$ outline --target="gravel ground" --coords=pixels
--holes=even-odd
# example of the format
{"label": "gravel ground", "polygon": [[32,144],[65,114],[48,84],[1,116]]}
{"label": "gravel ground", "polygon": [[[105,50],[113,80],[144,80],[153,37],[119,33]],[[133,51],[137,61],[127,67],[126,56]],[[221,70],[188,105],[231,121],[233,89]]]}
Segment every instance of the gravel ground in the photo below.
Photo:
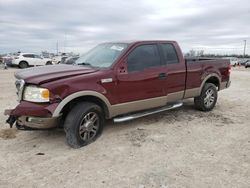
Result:
{"label": "gravel ground", "polygon": [[216,108],[211,112],[206,113],[194,110],[192,100],[186,100],[183,107],[172,111],[161,113],[125,123],[115,124],[109,121],[105,127],[102,135],[96,142],[80,149],[73,149],[65,144],[65,135],[62,130],[44,131],[18,131],[14,128],[10,130],[5,122],[6,118],[3,114],[4,109],[13,107],[17,104],[16,100],[13,74],[16,69],[0,70],[0,181],[0,187],[93,187],[166,187],[170,188],[177,187],[250,187],[250,83],[250,69],[236,68],[232,70],[232,83],[231,88],[220,92]]}

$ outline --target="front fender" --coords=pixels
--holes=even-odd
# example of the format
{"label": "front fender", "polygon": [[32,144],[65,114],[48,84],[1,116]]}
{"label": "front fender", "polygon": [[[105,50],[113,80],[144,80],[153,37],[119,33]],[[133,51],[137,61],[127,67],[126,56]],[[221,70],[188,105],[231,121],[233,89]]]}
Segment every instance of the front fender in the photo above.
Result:
{"label": "front fender", "polygon": [[62,110],[68,103],[77,98],[87,96],[91,96],[96,97],[102,101],[106,105],[108,112],[109,116],[112,116],[113,113],[111,104],[110,103],[108,99],[102,94],[95,91],[94,91],[88,90],[90,91],[80,91],[72,94],[63,99],[58,105],[54,111],[54,112],[52,116],[55,117],[59,116]]}

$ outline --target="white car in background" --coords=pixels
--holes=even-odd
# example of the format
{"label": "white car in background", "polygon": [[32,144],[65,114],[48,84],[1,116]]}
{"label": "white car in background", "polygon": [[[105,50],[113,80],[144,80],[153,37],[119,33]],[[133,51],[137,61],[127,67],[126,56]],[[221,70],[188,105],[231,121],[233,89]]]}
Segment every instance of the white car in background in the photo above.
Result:
{"label": "white car in background", "polygon": [[40,56],[33,53],[21,53],[17,56],[14,56],[13,60],[12,61],[12,65],[16,65],[20,67],[21,68],[26,68],[30,66],[35,66],[50,65],[52,64],[52,60],[49,58],[44,58]]}
{"label": "white car in background", "polygon": [[249,68],[250,66],[250,60],[247,60],[245,63],[245,68]]}
{"label": "white car in background", "polygon": [[64,55],[63,56],[59,55],[52,58],[53,65],[54,64],[59,64],[64,62],[68,56]]}
{"label": "white car in background", "polygon": [[239,62],[238,58],[232,57],[227,58],[230,59],[230,64],[233,66],[235,66],[239,64]]}

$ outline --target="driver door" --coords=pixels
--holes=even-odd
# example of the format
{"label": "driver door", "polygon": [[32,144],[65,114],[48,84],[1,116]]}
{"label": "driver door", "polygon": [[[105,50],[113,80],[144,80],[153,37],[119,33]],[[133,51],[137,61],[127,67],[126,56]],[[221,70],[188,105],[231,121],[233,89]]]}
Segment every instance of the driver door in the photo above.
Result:
{"label": "driver door", "polygon": [[163,68],[159,51],[159,48],[157,44],[146,44],[137,46],[129,53],[125,61],[119,66],[118,71],[118,77],[117,75],[118,82],[117,89],[118,87],[119,104],[122,108],[122,113],[141,110],[148,108],[152,108],[160,106],[164,106],[166,103],[166,98],[164,86],[166,81],[166,75]]}

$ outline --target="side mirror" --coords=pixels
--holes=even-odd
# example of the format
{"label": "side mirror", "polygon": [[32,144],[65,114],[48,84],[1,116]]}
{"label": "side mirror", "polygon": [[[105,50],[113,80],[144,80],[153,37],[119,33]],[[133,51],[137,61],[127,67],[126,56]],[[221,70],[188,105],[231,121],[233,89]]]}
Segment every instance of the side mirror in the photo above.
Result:
{"label": "side mirror", "polygon": [[117,68],[117,73],[118,75],[123,74],[127,74],[127,66],[126,59],[125,59],[120,62],[118,67]]}

